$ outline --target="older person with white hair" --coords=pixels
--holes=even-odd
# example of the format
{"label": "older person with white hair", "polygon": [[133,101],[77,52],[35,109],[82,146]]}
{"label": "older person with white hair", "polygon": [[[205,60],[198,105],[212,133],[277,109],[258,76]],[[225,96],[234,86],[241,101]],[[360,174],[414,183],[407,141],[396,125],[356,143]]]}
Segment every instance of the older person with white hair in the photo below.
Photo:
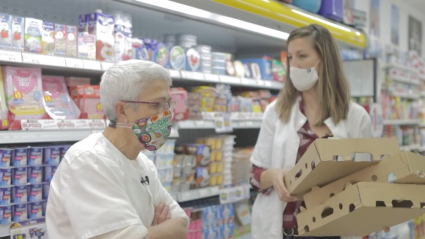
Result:
{"label": "older person with white hair", "polygon": [[169,137],[174,103],[169,92],[171,79],[168,71],[157,64],[145,61],[131,60],[115,64],[103,74],[100,86],[101,103],[108,119],[112,122],[103,133],[96,133],[77,143],[69,149],[55,174],[51,183],[46,216],[47,233],[49,238],[56,239],[92,238],[139,239],[169,238],[178,239],[187,237],[188,218],[186,214],[160,183],[155,165],[140,151],[145,149],[153,151],[159,149]]}

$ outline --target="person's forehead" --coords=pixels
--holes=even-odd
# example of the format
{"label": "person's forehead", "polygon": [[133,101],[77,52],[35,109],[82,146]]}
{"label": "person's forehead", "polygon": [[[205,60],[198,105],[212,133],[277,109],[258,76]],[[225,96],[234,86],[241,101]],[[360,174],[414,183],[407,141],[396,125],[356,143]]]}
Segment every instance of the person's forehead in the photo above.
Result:
{"label": "person's forehead", "polygon": [[288,51],[292,53],[295,53],[299,51],[312,49],[313,47],[311,43],[311,40],[307,38],[299,38],[292,40],[288,45]]}

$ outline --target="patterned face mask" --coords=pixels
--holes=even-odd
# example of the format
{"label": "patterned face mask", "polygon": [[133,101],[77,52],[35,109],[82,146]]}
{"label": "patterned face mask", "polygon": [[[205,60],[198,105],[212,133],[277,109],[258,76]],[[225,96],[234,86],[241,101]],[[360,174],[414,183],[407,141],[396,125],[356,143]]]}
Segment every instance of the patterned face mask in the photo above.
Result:
{"label": "patterned face mask", "polygon": [[[150,151],[155,151],[162,147],[164,143],[168,140],[171,132],[172,113],[168,110],[160,114],[158,114],[148,118],[137,120],[131,129],[137,138],[144,148]],[[118,126],[119,123],[116,124],[119,128],[124,126]]]}

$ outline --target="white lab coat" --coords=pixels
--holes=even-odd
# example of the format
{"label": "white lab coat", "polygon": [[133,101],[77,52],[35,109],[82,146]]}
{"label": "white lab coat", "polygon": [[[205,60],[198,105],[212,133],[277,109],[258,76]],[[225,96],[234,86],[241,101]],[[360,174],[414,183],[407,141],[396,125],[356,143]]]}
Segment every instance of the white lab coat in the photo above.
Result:
{"label": "white lab coat", "polygon": [[[307,119],[301,112],[298,107],[301,99],[300,96],[292,108],[289,122],[285,123],[280,120],[277,112],[275,109],[276,101],[270,104],[265,111],[263,121],[257,142],[251,158],[251,162],[259,167],[268,168],[282,168],[289,171],[295,166],[300,140],[297,132],[305,123]],[[275,190],[273,189],[269,195],[259,194],[253,206],[252,219],[252,239],[282,239],[283,212],[287,203],[280,201]],[[372,137],[372,129],[370,117],[364,108],[354,103],[350,103],[350,107],[347,120],[340,121],[336,126],[331,118],[327,119],[325,123],[335,137],[340,138],[368,138]]]}
{"label": "white lab coat", "polygon": [[[46,213],[46,222],[48,238],[57,239],[73,239],[78,238],[83,239],[95,237],[114,231],[137,225],[140,233],[137,238],[144,238],[147,233],[147,228],[151,226],[154,215],[154,207],[162,202],[169,206],[172,218],[184,218],[189,222],[187,215],[162,186],[159,180],[157,171],[153,163],[145,155],[141,154],[134,160],[129,160],[110,142],[100,133],[96,133],[74,145],[69,149],[55,174],[51,184]],[[149,177],[149,185],[141,184],[141,178]]]}

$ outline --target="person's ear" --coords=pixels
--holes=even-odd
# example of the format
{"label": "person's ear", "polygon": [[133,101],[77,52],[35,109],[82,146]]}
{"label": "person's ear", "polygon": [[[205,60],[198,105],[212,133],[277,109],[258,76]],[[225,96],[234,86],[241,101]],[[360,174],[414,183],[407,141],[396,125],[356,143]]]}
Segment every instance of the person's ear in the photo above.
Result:
{"label": "person's ear", "polygon": [[121,102],[117,102],[115,105],[115,112],[117,116],[118,121],[120,122],[124,122],[126,118],[125,109],[125,103]]}

